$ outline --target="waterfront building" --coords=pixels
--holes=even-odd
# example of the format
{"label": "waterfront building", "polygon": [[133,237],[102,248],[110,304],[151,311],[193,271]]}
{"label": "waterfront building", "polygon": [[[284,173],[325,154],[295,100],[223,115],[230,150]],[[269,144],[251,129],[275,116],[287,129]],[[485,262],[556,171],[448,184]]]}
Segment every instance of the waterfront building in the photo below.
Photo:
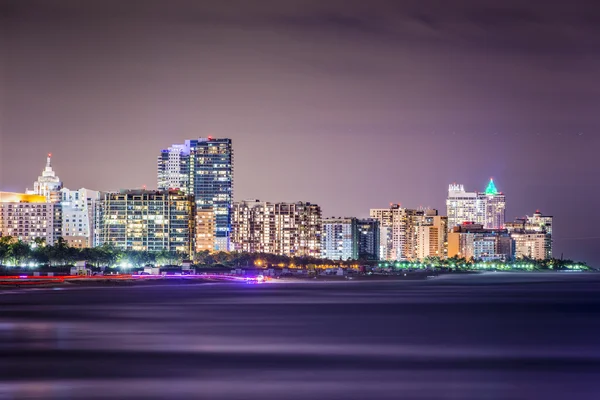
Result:
{"label": "waterfront building", "polygon": [[115,193],[103,193],[97,207],[98,221],[98,244],[110,243],[123,250],[134,250],[158,252],[164,250],[175,252],[186,252],[191,258],[194,249],[195,207],[193,196],[189,195],[178,190],[159,191],[139,190],[131,190]]}
{"label": "waterfront building", "polygon": [[322,220],[321,239],[321,257],[326,259],[335,260],[354,260],[358,259],[359,253],[358,249],[359,237],[358,223],[356,218],[327,218]]}
{"label": "waterfront building", "polygon": [[214,231],[215,217],[214,212],[210,209],[198,209],[196,212],[195,239],[195,249],[196,253],[204,251],[212,252],[214,248],[214,237],[215,229]]}
{"label": "waterfront building", "polygon": [[100,193],[89,189],[70,190],[66,188],[61,188],[60,193],[61,197],[60,208],[61,213],[60,218],[60,235],[69,246],[80,248],[89,247],[93,247],[95,242],[95,217],[96,205],[100,198]]}
{"label": "waterfront building", "polygon": [[400,261],[413,260],[417,258],[417,246],[416,242],[417,238],[415,228],[425,215],[437,215],[437,210],[419,210],[403,208],[398,204],[391,204],[390,208],[382,209],[370,209],[370,217],[379,221],[380,227],[385,228],[380,231],[381,246],[380,257],[382,260],[395,261]]}
{"label": "waterfront building", "polygon": [[276,203],[262,202],[258,200],[248,200],[234,203],[232,210],[232,249],[236,251],[269,253],[290,256],[304,256],[321,257],[321,210],[318,205],[304,202],[290,203]]}
{"label": "waterfront building", "polygon": [[461,225],[453,228],[448,235],[448,257],[453,257],[457,256],[462,258],[487,261],[498,260],[504,261],[512,259],[514,251],[513,241],[509,233],[506,229],[486,229],[480,224],[475,224],[466,222]]}
{"label": "waterfront building", "polygon": [[11,236],[28,243],[33,243],[37,239],[43,239],[46,244],[53,244],[57,238],[55,228],[55,221],[56,209],[60,204],[47,202],[47,197],[44,195],[40,195],[20,193],[0,192],[0,236]]}
{"label": "waterfront building", "polygon": [[517,219],[513,222],[507,223],[506,226],[512,237],[515,242],[515,257],[520,258],[527,257],[540,260],[552,258],[552,236],[553,216],[545,216],[538,210],[531,216],[527,216]]}
{"label": "waterfront building", "polygon": [[380,259],[380,235],[381,231],[379,221],[372,218],[365,219],[360,219],[357,221],[358,229],[358,258],[361,260],[375,261]]}
{"label": "waterfront building", "polygon": [[33,189],[27,189],[26,192],[28,194],[45,196],[47,202],[54,203],[60,203],[61,199],[60,190],[64,186],[56,174],[52,167],[51,160],[52,154],[48,154],[46,166],[42,173],[34,183],[33,185]]}
{"label": "waterfront building", "polygon": [[466,192],[463,185],[453,184],[449,185],[448,196],[446,203],[448,220],[448,229],[461,225],[465,222],[471,222],[476,224],[480,224],[487,229],[502,229],[504,226],[506,202],[505,195],[497,190],[492,178],[484,192]]}
{"label": "waterfront building", "polygon": [[233,155],[232,140],[225,138],[213,138],[209,137],[190,140],[186,140],[184,144],[176,144],[167,149],[162,151],[158,158],[158,170],[157,174],[159,190],[166,190],[172,188],[177,188],[188,194],[194,195],[197,210],[212,210],[214,217],[213,251],[230,251],[231,222],[231,211],[233,196]]}
{"label": "waterfront building", "polygon": [[422,218],[417,219],[415,224],[416,246],[416,259],[421,260],[430,257],[438,257],[443,260],[447,255],[447,236],[448,232],[447,225],[447,216],[431,215],[424,214]]}

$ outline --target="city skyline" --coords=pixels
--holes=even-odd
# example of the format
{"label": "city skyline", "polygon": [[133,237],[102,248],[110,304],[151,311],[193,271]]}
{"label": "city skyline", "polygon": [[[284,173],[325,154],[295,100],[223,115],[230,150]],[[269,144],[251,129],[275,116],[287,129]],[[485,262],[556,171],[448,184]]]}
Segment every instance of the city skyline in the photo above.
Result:
{"label": "city skyline", "polygon": [[[203,146],[201,151],[197,155],[203,157],[207,156],[212,157],[210,154],[218,157],[211,161],[219,161],[224,156],[228,157],[229,162],[232,162],[233,149],[231,139],[225,138],[215,138],[209,137],[190,140],[186,140],[186,145],[174,145],[167,150],[162,150],[162,155],[158,157],[158,173],[157,178],[158,188],[154,189],[145,187],[141,188],[135,188],[121,189],[117,191],[108,191],[102,193],[111,194],[122,195],[123,191],[131,191],[142,190],[149,194],[153,193],[153,191],[165,193],[174,190],[188,192],[193,191],[187,183],[183,184],[183,188],[175,187],[168,187],[166,177],[173,173],[177,180],[180,179],[180,172],[185,171],[185,174],[181,175],[193,177],[193,174],[189,174],[189,167],[185,165],[190,164],[187,159],[182,163],[184,167],[180,168],[180,151],[184,150],[185,155],[189,158],[190,143],[193,144],[191,148],[193,149],[200,144]],[[491,199],[495,201],[496,196],[500,196],[502,202],[501,219],[500,225],[491,226],[488,228],[497,229],[504,229],[504,223],[511,225],[516,224],[504,217],[505,199],[505,194],[497,189],[493,178],[490,178],[484,191],[466,192],[464,188],[464,185],[455,183],[449,185],[448,194],[446,205],[447,211],[456,207],[456,203],[450,207],[451,200],[455,200],[455,196],[470,198],[472,197],[472,201],[476,201],[479,206],[475,206],[475,204],[465,203],[465,211],[472,210],[468,213],[472,213],[473,218],[458,218],[461,226],[463,222],[469,224],[476,223],[483,224],[480,226],[484,227],[484,221],[488,220],[487,214],[489,205],[487,203]],[[45,182],[49,179],[46,177],[51,177],[50,182],[60,190],[57,194],[63,193],[63,197],[71,191],[67,188],[62,186],[64,184],[51,166],[51,159],[52,155],[50,152],[47,156],[46,166],[43,171],[42,175],[38,177],[38,180],[34,182],[34,187],[37,187],[36,191],[31,191],[27,189],[27,194],[43,194],[47,199],[51,199],[51,193],[47,191],[41,182]],[[423,211],[427,216],[431,210],[435,213],[429,215],[438,215],[439,210],[431,207],[424,207],[412,208],[403,206],[399,204],[390,203],[391,210],[396,209],[404,213],[408,213],[411,215],[422,215]],[[323,213],[323,227],[328,220],[339,218],[348,218],[356,220],[358,217],[354,216],[338,217],[333,216]],[[390,253],[386,256],[381,254],[382,259],[405,259],[405,257],[413,257]],[[400,245],[392,240],[391,230],[387,233],[390,234],[390,242],[388,246],[393,246],[384,251],[383,252],[393,252],[392,247],[396,249],[397,245],[403,248],[404,244]],[[212,207],[206,208],[200,204],[206,200],[202,200],[199,203],[197,198],[194,203],[198,204],[199,210],[203,208],[212,214],[213,210]],[[231,164],[228,168],[230,169],[227,181],[231,183],[233,176],[231,174],[233,170],[233,165]],[[390,210],[389,209],[382,209],[370,209],[369,218],[373,218],[373,212]],[[236,199],[233,199],[232,207],[237,207],[236,204],[245,203],[248,199],[240,201]],[[210,193],[208,197],[204,196],[207,194],[200,193],[200,199],[204,198],[209,201],[212,197],[214,195]],[[204,235],[205,228],[200,226],[203,224],[197,226],[199,230],[196,234]],[[173,164],[173,154],[165,156],[165,154],[170,154],[174,149],[177,157],[177,162]],[[522,218],[517,216],[514,220],[516,221],[525,220],[530,217],[524,216]],[[198,249],[203,247],[198,243],[194,245],[190,241],[190,246],[196,246]],[[214,250],[218,251],[226,249],[220,249],[215,241],[216,246]],[[551,250],[552,244],[552,236],[549,236],[550,241],[549,244]],[[200,162],[199,166],[203,166],[205,163],[200,158]],[[238,250],[242,250],[234,248],[232,243],[232,247],[228,251]],[[86,188],[82,188],[78,191],[90,191]],[[76,237],[71,238],[67,237],[67,239],[83,239],[83,237],[80,238]],[[213,149],[218,151],[211,151],[209,146],[215,146]],[[534,215],[541,215],[539,210],[536,211]],[[419,246],[419,253],[425,250]],[[417,238],[421,234],[417,234],[413,240],[417,240]],[[448,225],[446,227],[451,231],[452,226]],[[552,255],[552,250],[549,251],[548,255]],[[96,193],[96,197],[101,192],[91,192]],[[199,213],[198,218],[204,218]],[[69,227],[63,226],[63,231]],[[259,200],[249,200],[250,202],[254,201],[259,202]],[[165,164],[166,160],[169,160],[169,164]],[[530,236],[527,236],[528,240],[532,240]],[[533,234],[532,230],[526,233]],[[324,232],[322,238],[324,241],[325,236]],[[448,219],[447,215],[442,217],[443,218]],[[94,236],[90,236],[89,239],[92,240]],[[222,169],[221,167],[217,167],[217,170]],[[550,228],[550,235],[552,232],[552,228]],[[56,201],[55,199],[53,200],[46,200],[49,201]],[[384,227],[385,223],[380,226]],[[544,252],[541,248],[539,251]],[[187,147],[187,151],[183,149]],[[170,168],[172,172],[168,172]],[[482,210],[475,211],[480,208]],[[194,232],[190,232],[193,236]],[[354,239],[358,240],[358,236]],[[438,251],[436,255],[441,253]],[[391,226],[387,229],[392,229]],[[220,205],[216,208],[219,209]],[[226,149],[222,146],[226,146]],[[207,168],[212,169],[212,167]],[[381,218],[382,216],[377,217]]]}
{"label": "city skyline", "polygon": [[39,174],[43,157],[50,151],[56,156],[56,171],[69,188],[87,187],[103,191],[156,185],[155,151],[193,137],[229,137],[235,142],[237,166],[235,200],[257,198],[274,202],[310,201],[321,205],[326,215],[368,217],[368,209],[398,203],[411,208],[427,206],[443,211],[447,185],[455,181],[479,191],[492,176],[510,198],[506,211],[507,221],[537,210],[556,216],[555,254],[600,263],[594,214],[600,189],[596,183],[600,168],[593,160],[600,145],[600,127],[595,111],[600,95],[594,84],[600,60],[596,51],[599,37],[598,10],[590,2],[578,1],[569,5],[504,2],[500,5],[463,0],[450,7],[430,7],[415,1],[337,2],[298,1],[295,8],[286,2],[264,1],[253,5],[235,1],[235,7],[191,1],[162,2],[148,1],[141,5],[60,0],[51,2],[5,1],[0,6],[0,22],[4,29],[0,45],[10,55],[3,64],[2,121],[0,128],[0,188],[9,191],[22,191]]}

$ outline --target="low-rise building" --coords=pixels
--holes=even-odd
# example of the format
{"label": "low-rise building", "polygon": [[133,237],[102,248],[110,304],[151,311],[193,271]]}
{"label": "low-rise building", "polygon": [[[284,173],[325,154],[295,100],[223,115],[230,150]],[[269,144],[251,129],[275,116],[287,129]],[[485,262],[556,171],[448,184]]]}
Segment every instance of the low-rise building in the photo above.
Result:
{"label": "low-rise building", "polygon": [[448,257],[454,257],[456,256],[468,259],[488,261],[495,260],[509,260],[513,258],[513,241],[510,235],[506,229],[484,229],[482,224],[465,223],[456,227],[448,234]]}
{"label": "low-rise building", "polygon": [[195,206],[193,197],[178,190],[159,191],[139,190],[129,190],[116,193],[106,193],[102,195],[97,207],[98,233],[99,244],[110,243],[123,250],[136,250],[157,252],[165,250],[173,252],[182,252],[192,255],[194,250]]}

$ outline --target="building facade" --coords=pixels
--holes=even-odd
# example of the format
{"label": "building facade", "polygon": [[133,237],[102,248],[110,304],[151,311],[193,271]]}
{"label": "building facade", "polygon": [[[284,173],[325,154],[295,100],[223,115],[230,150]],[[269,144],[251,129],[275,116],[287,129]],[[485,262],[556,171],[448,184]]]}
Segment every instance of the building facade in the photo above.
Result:
{"label": "building facade", "polygon": [[432,215],[425,215],[417,220],[415,225],[416,245],[416,259],[421,260],[430,257],[437,257],[444,260],[447,256],[447,236],[448,232],[446,216]]}
{"label": "building facade", "polygon": [[438,216],[437,210],[425,209],[420,210],[403,208],[398,204],[393,204],[387,209],[371,209],[370,214],[371,218],[378,220],[380,225],[380,259],[390,261],[408,261],[418,259],[417,238],[417,226],[423,222],[426,217]]}
{"label": "building facade", "polygon": [[552,238],[553,220],[553,216],[545,216],[538,210],[531,216],[527,216],[517,219],[513,222],[507,223],[506,226],[512,237],[515,243],[515,258],[521,258],[526,257],[540,260],[547,259],[551,259],[553,254],[553,243]]}
{"label": "building facade", "polygon": [[321,257],[326,259],[335,260],[356,260],[359,256],[359,251],[358,247],[359,241],[359,234],[357,218],[327,218],[322,220],[321,239]]}
{"label": "building facade", "polygon": [[51,164],[51,159],[52,155],[48,154],[46,166],[42,173],[34,183],[33,185],[33,189],[27,189],[26,194],[40,195],[45,197],[47,202],[54,203],[60,203],[61,199],[60,190],[62,189],[63,185],[59,178],[54,171]]}
{"label": "building facade", "polygon": [[232,249],[236,251],[269,253],[290,256],[304,256],[321,257],[321,210],[318,205],[304,202],[290,203],[277,203],[261,202],[256,199],[234,203],[232,211]]}
{"label": "building facade", "polygon": [[504,261],[513,259],[514,250],[513,241],[509,232],[505,229],[486,229],[480,224],[476,224],[465,222],[460,226],[454,227],[448,235],[448,257],[461,257],[469,260],[473,259],[487,261],[497,260]]}
{"label": "building facade", "polygon": [[74,191],[65,188],[60,189],[61,199],[60,205],[61,211],[61,230],[60,235],[70,246],[80,248],[93,247],[95,242],[95,220],[96,206],[100,198],[99,192],[86,189],[81,189]]}
{"label": "building facade", "polygon": [[195,206],[193,197],[177,190],[163,191],[132,190],[115,193],[106,193],[102,195],[97,207],[98,233],[98,244],[111,243],[121,250],[135,250],[157,252],[164,250],[174,252],[186,252],[191,258],[194,248],[195,216]]}
{"label": "building facade", "polygon": [[55,220],[56,212],[56,208],[59,207],[58,203],[48,203],[46,195],[37,195],[18,193],[0,192],[0,236],[10,236],[28,243],[33,243],[37,239],[43,239],[46,244],[53,244],[57,238],[55,229],[56,225]]}
{"label": "building facade", "polygon": [[380,259],[380,232],[381,234],[380,224],[378,220],[371,218],[366,219],[361,219],[357,220],[358,230],[358,258],[361,260],[376,261]]}
{"label": "building facade", "polygon": [[492,178],[484,192],[466,192],[463,185],[453,184],[449,185],[448,196],[446,203],[448,220],[448,230],[461,225],[465,222],[471,222],[476,224],[480,224],[487,229],[500,229],[504,228],[506,202],[505,195],[498,191]]}
{"label": "building facade", "polygon": [[232,140],[225,138],[209,138],[186,140],[184,144],[176,144],[167,149],[162,151],[158,158],[158,190],[166,190],[170,188],[178,188],[184,192],[194,196],[197,210],[211,210],[214,215],[214,251],[226,251],[230,250],[232,199],[233,201],[233,155]]}

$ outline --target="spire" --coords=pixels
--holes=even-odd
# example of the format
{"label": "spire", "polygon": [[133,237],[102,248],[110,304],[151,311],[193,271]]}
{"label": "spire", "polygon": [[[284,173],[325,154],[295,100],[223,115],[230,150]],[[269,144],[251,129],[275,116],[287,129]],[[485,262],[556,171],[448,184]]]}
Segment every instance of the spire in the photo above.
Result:
{"label": "spire", "polygon": [[51,159],[52,155],[53,154],[49,153],[47,159],[47,163],[46,167],[47,169],[50,168],[51,170]]}
{"label": "spire", "polygon": [[488,195],[497,195],[498,193],[498,191],[496,187],[492,178],[491,178],[489,183],[485,191],[485,194]]}

